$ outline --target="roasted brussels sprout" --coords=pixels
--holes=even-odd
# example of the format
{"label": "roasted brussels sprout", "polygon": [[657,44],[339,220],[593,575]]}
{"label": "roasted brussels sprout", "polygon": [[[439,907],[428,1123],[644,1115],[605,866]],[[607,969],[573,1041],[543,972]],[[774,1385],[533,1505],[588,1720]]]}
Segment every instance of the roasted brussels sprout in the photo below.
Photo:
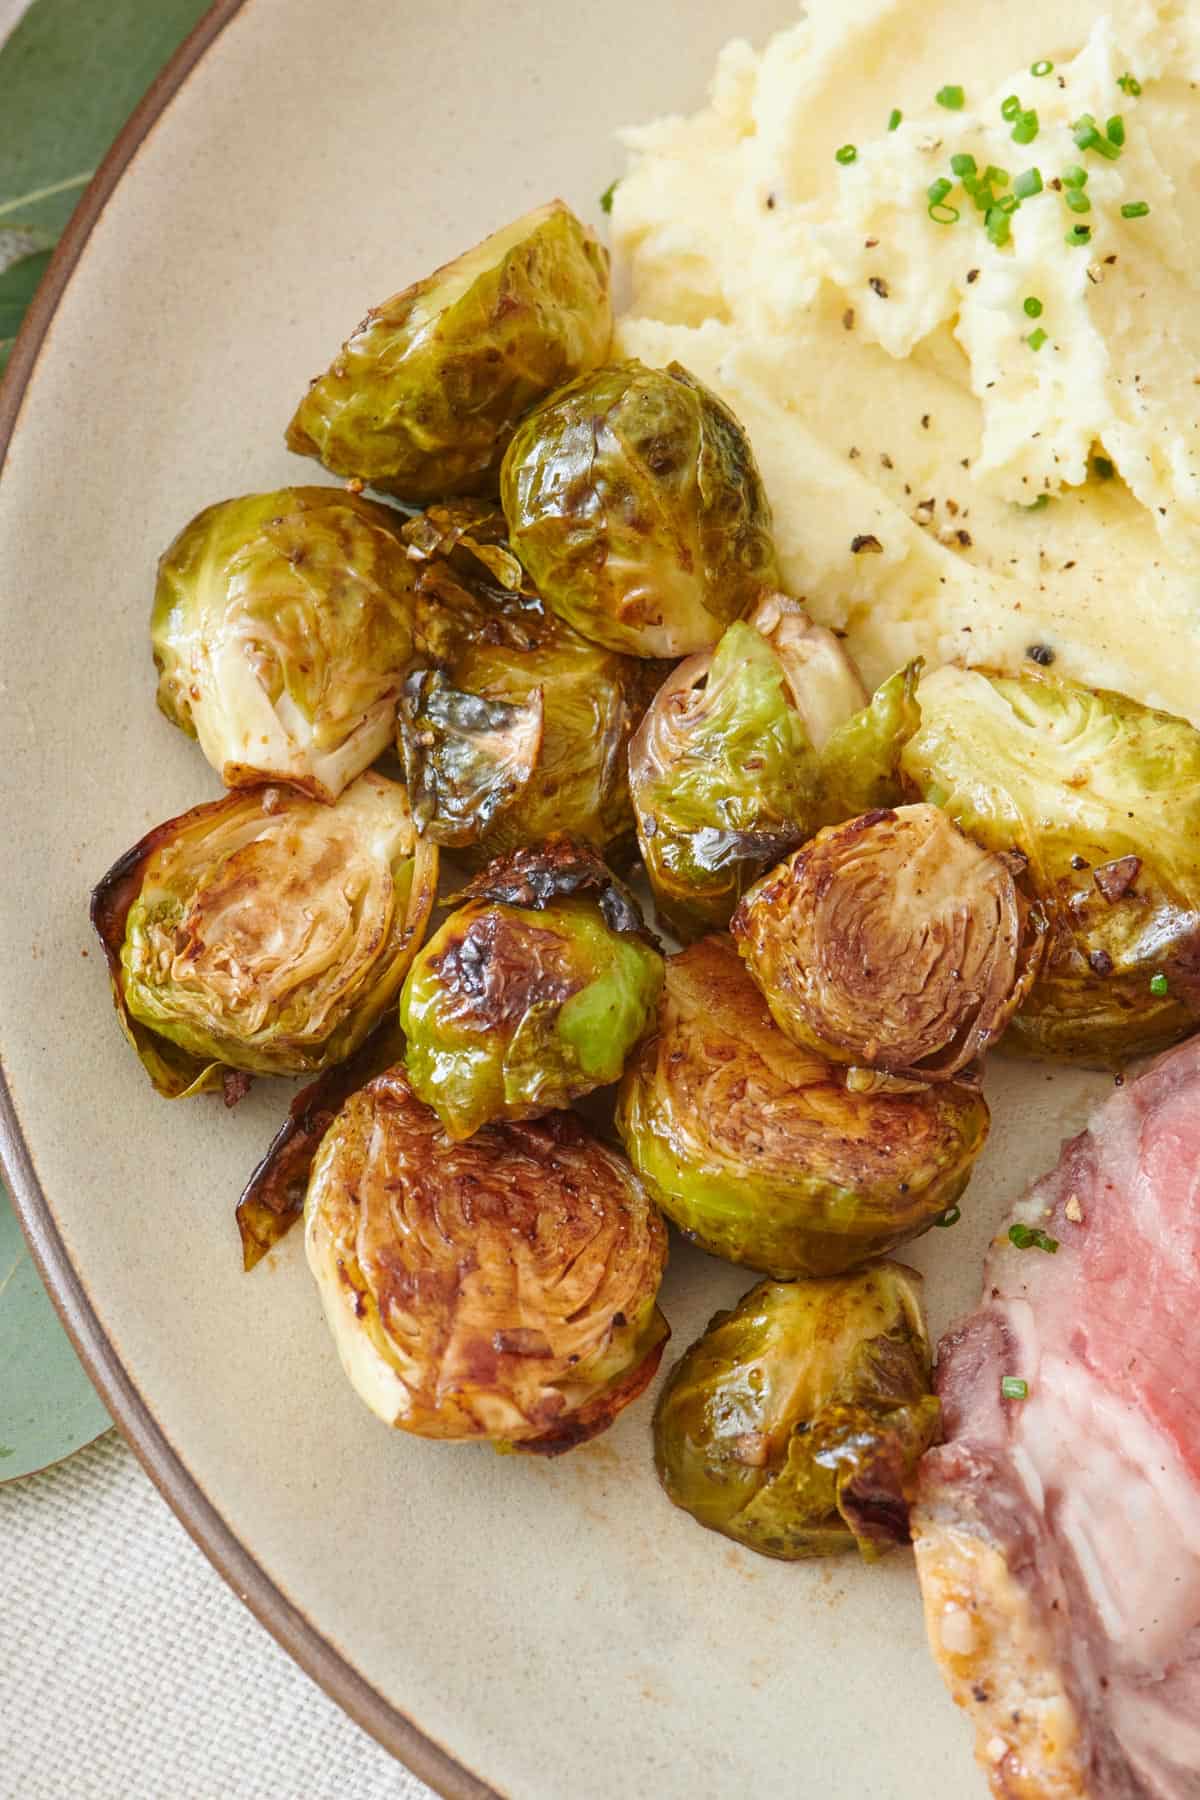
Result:
{"label": "roasted brussels sprout", "polygon": [[657,1036],[645,1042],[621,1081],[617,1124],[628,1154],[656,1202],[689,1238],[714,1255],[780,1276],[836,1274],[921,1234],[960,1197],[988,1131],[988,1110],[980,1093],[961,1085],[869,1081],[796,1045],[778,1029],[728,937],[713,936],[668,959]]}
{"label": "roasted brussels sprout", "polygon": [[827,823],[842,819],[846,802],[867,795],[867,805],[900,798],[897,773],[900,749],[920,718],[915,705],[916,665],[886,683],[869,707],[856,673],[834,635],[813,625],[798,602],[774,594],[747,620],[729,626],[714,652],[687,659],[667,678],[630,745],[630,786],[642,855],[661,912],[683,938],[728,924],[739,898],[761,873]]}
{"label": "roasted brussels sprout", "polygon": [[580,378],[524,420],[506,453],[501,474],[501,496],[513,548],[548,605],[590,640],[646,657],[678,657],[712,646],[726,624],[741,616],[777,578],[769,503],[747,439],[730,410],[677,363],[658,371],[631,360]]}
{"label": "roasted brussels sprout", "polygon": [[612,331],[607,252],[562,202],[555,201],[517,220],[437,272],[372,309],[301,401],[286,433],[290,450],[317,458],[335,474],[356,477],[410,502],[494,491],[501,458],[521,416],[535,403],[605,359]]}
{"label": "roasted brussels sprout", "polygon": [[655,1302],[667,1254],[665,1227],[624,1160],[597,1143],[570,1112],[533,1123],[488,1126],[467,1143],[455,1143],[413,1093],[402,1070],[392,1069],[352,1096],[329,1128],[313,1167],[306,1203],[306,1250],[346,1372],[363,1401],[386,1423],[428,1438],[485,1439],[553,1455],[602,1432],[651,1379],[670,1331]]}
{"label": "roasted brussels sprout", "polygon": [[418,634],[426,659],[410,676],[401,699],[397,738],[417,818],[443,844],[465,850],[473,863],[564,831],[622,860],[632,847],[634,822],[627,781],[627,744],[654,686],[659,668],[591,643],[545,609],[507,546],[502,514],[462,506],[432,509],[404,529],[416,571]]}
{"label": "roasted brussels sprout", "polygon": [[704,1335],[678,1361],[660,1395],[654,1418],[655,1457],[660,1480],[669,1498],[703,1525],[767,1556],[792,1561],[854,1549],[870,1562],[909,1539],[908,1511],[917,1462],[939,1433],[940,1405],[930,1390],[930,1348],[920,1301],[920,1276],[898,1264],[879,1263],[850,1276],[786,1283],[763,1281],[731,1311],[717,1313]]}
{"label": "roasted brussels sprout", "polygon": [[1037,977],[1046,941],[1045,915],[1023,895],[1017,881],[1024,859],[981,849],[933,805],[878,810],[822,832],[761,880],[743,899],[732,922],[733,935],[778,1024],[792,1039],[831,1060],[931,1081],[952,1080],[996,1041]]}
{"label": "roasted brussels sprout", "polygon": [[461,896],[464,900],[413,963],[404,986],[400,1012],[409,1078],[416,1094],[436,1111],[449,1136],[463,1140],[491,1120],[537,1117],[619,1078],[630,1052],[652,1023],[662,985],[662,957],[645,935],[636,903],[614,880],[594,852],[563,839],[493,864]]}
{"label": "roasted brussels sprout", "polygon": [[413,650],[413,574],[394,512],[334,488],[299,487],[225,501],[204,510],[180,533],[161,558],[151,628],[161,711],[198,741],[225,785],[232,787],[280,780],[330,802],[390,744],[401,680]]}
{"label": "roasted brussels sprout", "polygon": [[158,826],[115,864],[92,894],[92,917],[108,957],[118,1018],[158,1090],[172,1098],[217,1086],[227,1069],[286,1076],[316,1072],[349,1057],[394,1003],[429,916],[437,879],[437,848],[414,832],[404,787],[368,771],[330,807],[279,788],[235,793]]}
{"label": "roasted brussels sprout", "polygon": [[1027,1053],[1111,1065],[1164,1046],[1191,1031],[1200,1019],[1200,733],[1182,719],[1150,709],[1122,695],[1040,675],[1010,676],[946,667],[921,683],[922,726],[903,754],[903,773],[916,793],[944,809],[978,842],[997,851],[1017,850],[1028,859],[1028,883],[1052,915],[1052,937],[1042,974],[1011,1025],[1005,1045]]}

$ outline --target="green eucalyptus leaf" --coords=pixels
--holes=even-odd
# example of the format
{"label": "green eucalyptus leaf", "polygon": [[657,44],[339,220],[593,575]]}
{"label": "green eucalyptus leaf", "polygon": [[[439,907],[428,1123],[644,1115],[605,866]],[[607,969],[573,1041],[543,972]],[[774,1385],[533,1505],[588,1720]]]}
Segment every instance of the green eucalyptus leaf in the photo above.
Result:
{"label": "green eucalyptus leaf", "polygon": [[67,1457],[109,1428],[110,1422],[100,1400],[78,1360],[43,1287],[8,1199],[0,1188],[0,1484],[34,1472]]}

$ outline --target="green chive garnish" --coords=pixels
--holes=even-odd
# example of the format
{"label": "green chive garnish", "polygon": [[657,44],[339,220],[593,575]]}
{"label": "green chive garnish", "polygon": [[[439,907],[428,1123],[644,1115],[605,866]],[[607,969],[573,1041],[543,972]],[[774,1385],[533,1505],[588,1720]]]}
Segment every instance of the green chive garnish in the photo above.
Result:
{"label": "green chive garnish", "polygon": [[1062,173],[1060,178],[1064,186],[1070,188],[1082,188],[1086,186],[1088,181],[1088,172],[1078,165],[1069,165]]}
{"label": "green chive garnish", "polygon": [[1084,214],[1091,211],[1091,201],[1087,194],[1081,189],[1071,189],[1066,192],[1065,197],[1069,209],[1076,213]]}
{"label": "green chive garnish", "polygon": [[1001,1388],[1002,1397],[1006,1399],[1025,1400],[1028,1396],[1028,1384],[1024,1379],[1010,1376],[1002,1377]]}
{"label": "green chive garnish", "polygon": [[1035,166],[1017,175],[1013,185],[1014,191],[1020,199],[1029,198],[1043,191],[1044,183],[1040,170]]}
{"label": "green chive garnish", "polygon": [[1085,114],[1071,127],[1074,140],[1078,148],[1085,151],[1094,150],[1110,161],[1118,159],[1121,153],[1120,146],[1110,142],[1100,131],[1092,115]]}
{"label": "green chive garnish", "polygon": [[993,205],[988,211],[985,218],[985,227],[988,238],[998,248],[1009,242],[1011,235],[1010,215],[999,206]]}
{"label": "green chive garnish", "polygon": [[930,203],[935,205],[943,201],[952,189],[953,184],[948,178],[940,178],[932,183],[927,190],[927,196]]}
{"label": "green chive garnish", "polygon": [[1028,317],[1036,319],[1041,316],[1044,310],[1042,301],[1038,297],[1030,296],[1025,299],[1023,305],[1024,312]]}
{"label": "green chive garnish", "polygon": [[1022,145],[1026,145],[1034,141],[1039,133],[1039,121],[1036,111],[1031,110],[1022,113],[1014,125],[1011,135],[1013,142]]}
{"label": "green chive garnish", "polygon": [[1121,216],[1126,219],[1140,218],[1149,215],[1150,207],[1146,201],[1137,201],[1123,204],[1121,208]]}
{"label": "green chive garnish", "polygon": [[1054,63],[1047,59],[1040,59],[1031,65],[1030,74],[1035,77],[1044,77],[1053,72]]}
{"label": "green chive garnish", "polygon": [[1047,340],[1048,334],[1043,328],[1039,327],[1027,337],[1027,341],[1029,345],[1035,352],[1040,350]]}
{"label": "green chive garnish", "polygon": [[1020,200],[1014,193],[1002,197],[995,203],[1001,212],[1010,215],[1020,208]]}
{"label": "green chive garnish", "polygon": [[835,152],[835,159],[839,164],[848,165],[856,161],[858,153],[856,146],[852,144],[845,144]]}
{"label": "green chive garnish", "polygon": [[1014,94],[1009,96],[1001,103],[1001,115],[1004,120],[1011,122],[1019,118],[1022,111],[1020,97]]}
{"label": "green chive garnish", "polygon": [[951,157],[950,166],[955,176],[960,177],[977,174],[977,166],[975,158],[969,153],[958,153]]}
{"label": "green chive garnish", "polygon": [[965,96],[964,89],[958,85],[948,85],[940,89],[935,97],[938,104],[949,110],[961,110],[965,103]]}
{"label": "green chive garnish", "polygon": [[989,164],[984,173],[984,179],[996,187],[1003,187],[1007,185],[1010,179],[1008,170]]}
{"label": "green chive garnish", "polygon": [[1106,134],[1109,142],[1119,148],[1124,146],[1126,136],[1124,119],[1121,115],[1115,115],[1108,120],[1106,127]]}
{"label": "green chive garnish", "polygon": [[961,216],[959,210],[953,206],[942,203],[933,203],[928,208],[928,214],[931,220],[942,225],[950,225],[957,222]]}
{"label": "green chive garnish", "polygon": [[893,132],[898,128],[902,121],[903,116],[901,110],[897,108],[893,108],[890,114],[887,128],[889,132]]}
{"label": "green chive garnish", "polygon": [[1033,1228],[1021,1223],[1016,1223],[1009,1228],[1008,1239],[1017,1248],[1023,1250],[1030,1248],[1035,1248],[1051,1254],[1057,1252],[1060,1242],[1039,1228]]}
{"label": "green chive garnish", "polygon": [[1115,476],[1115,466],[1109,458],[1097,454],[1092,461],[1092,467],[1095,474],[1100,480],[1109,480]]}
{"label": "green chive garnish", "polygon": [[1047,508],[1050,503],[1051,495],[1042,492],[1033,502],[1021,506],[1020,509],[1029,512],[1039,512]]}
{"label": "green chive garnish", "polygon": [[602,211],[606,215],[611,214],[615,192],[619,184],[618,180],[614,179],[600,197],[599,204]]}
{"label": "green chive garnish", "polygon": [[1167,996],[1169,992],[1169,985],[1166,975],[1157,972],[1151,979],[1149,984],[1151,993],[1157,998],[1162,998]]}
{"label": "green chive garnish", "polygon": [[1125,93],[1133,97],[1139,96],[1142,91],[1141,84],[1132,73],[1127,72],[1118,79],[1117,84]]}
{"label": "green chive garnish", "polygon": [[1072,226],[1065,235],[1065,242],[1071,247],[1083,247],[1090,243],[1092,234],[1090,226],[1077,224]]}
{"label": "green chive garnish", "polygon": [[961,1207],[956,1204],[934,1220],[933,1224],[939,1228],[949,1228],[958,1223],[962,1216]]}

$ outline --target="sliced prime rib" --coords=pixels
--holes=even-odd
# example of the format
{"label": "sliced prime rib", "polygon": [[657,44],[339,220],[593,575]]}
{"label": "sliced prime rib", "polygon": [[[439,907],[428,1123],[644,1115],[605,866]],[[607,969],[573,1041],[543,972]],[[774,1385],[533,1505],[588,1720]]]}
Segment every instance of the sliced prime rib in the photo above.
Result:
{"label": "sliced prime rib", "polygon": [[[954,1697],[974,1717],[978,1757],[1003,1800],[1197,1800],[1200,1795],[1200,1037],[1167,1054],[1103,1104],[1084,1133],[1065,1145],[1058,1166],[1016,1207],[1012,1221],[1058,1241],[1058,1249],[1016,1248],[1002,1232],[988,1257],[982,1306],[942,1340],[937,1368],[947,1441],[924,1458],[912,1529],[932,1648]],[[1027,1397],[1004,1397],[1003,1378],[1027,1384]]]}

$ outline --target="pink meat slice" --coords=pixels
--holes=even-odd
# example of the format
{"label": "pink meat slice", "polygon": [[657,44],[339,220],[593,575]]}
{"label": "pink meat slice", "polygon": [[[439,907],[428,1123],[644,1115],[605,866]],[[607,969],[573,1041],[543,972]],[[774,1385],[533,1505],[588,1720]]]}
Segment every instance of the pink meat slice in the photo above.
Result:
{"label": "pink meat slice", "polygon": [[[1171,1052],[1105,1102],[1084,1133],[1064,1146],[1060,1162],[1015,1209],[1013,1219],[1059,1240],[1058,1252],[1012,1246],[1005,1227],[988,1257],[982,1306],[943,1338],[937,1367],[947,1441],[923,1460],[913,1531],[930,1641],[953,1696],[974,1716],[979,1759],[1004,1800],[1200,1800],[1200,1042],[1199,1037]],[[1028,1383],[1025,1399],[1003,1397],[1005,1376]]]}

